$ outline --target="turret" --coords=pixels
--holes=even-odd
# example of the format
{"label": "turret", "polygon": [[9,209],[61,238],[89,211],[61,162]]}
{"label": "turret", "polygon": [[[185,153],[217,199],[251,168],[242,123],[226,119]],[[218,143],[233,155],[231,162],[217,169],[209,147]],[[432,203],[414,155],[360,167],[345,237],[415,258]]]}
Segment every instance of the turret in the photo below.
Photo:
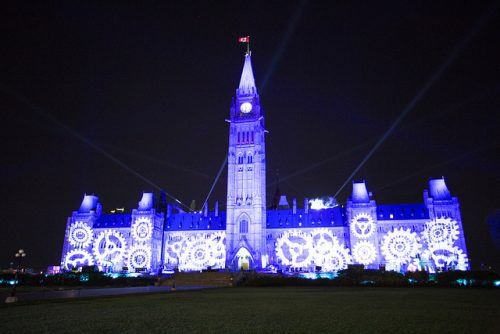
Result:
{"label": "turret", "polygon": [[351,197],[351,201],[354,203],[369,203],[370,199],[369,194],[366,187],[365,181],[361,181],[363,182],[353,182],[353,188]]}
{"label": "turret", "polygon": [[457,197],[453,197],[446,184],[444,177],[440,177],[442,178],[430,179],[428,185],[430,190],[424,190],[423,197],[424,197],[424,201],[429,213],[429,218],[431,221],[440,220],[451,222],[451,224],[456,224],[458,228],[458,240],[456,240],[454,244],[458,246],[466,255],[467,253],[467,249],[464,236],[459,202]]}
{"label": "turret", "polygon": [[100,211],[101,205],[100,205],[98,197],[94,195],[90,195],[84,194],[84,197],[78,211],[80,213],[88,213]]}
{"label": "turret", "polygon": [[363,265],[368,268],[378,268],[379,266],[381,257],[378,250],[379,239],[378,235],[377,226],[376,203],[371,197],[364,180],[359,182],[353,182],[352,193],[346,205],[346,210],[349,228],[350,243],[354,262]]}
{"label": "turret", "polygon": [[429,182],[429,189],[430,197],[432,197],[435,201],[438,200],[452,200],[451,194],[450,193],[447,187],[444,177],[443,177],[439,179],[430,179]]}
{"label": "turret", "polygon": [[153,193],[145,192],[144,192],[141,199],[138,203],[138,210],[141,211],[148,211],[154,208],[154,197]]}

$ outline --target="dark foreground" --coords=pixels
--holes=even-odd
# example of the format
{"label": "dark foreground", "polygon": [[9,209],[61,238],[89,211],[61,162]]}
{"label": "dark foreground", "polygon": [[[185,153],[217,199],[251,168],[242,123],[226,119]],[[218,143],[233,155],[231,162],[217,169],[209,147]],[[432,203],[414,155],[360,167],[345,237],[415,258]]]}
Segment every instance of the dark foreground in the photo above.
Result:
{"label": "dark foreground", "polygon": [[387,332],[422,333],[500,333],[500,290],[486,289],[390,288],[285,287],[281,288],[230,288],[175,292],[140,295],[69,300],[49,301],[0,307],[0,333],[53,333],[57,332],[104,333],[155,333],[178,332],[219,333],[265,332],[270,333],[311,332],[322,333],[326,332],[375,333]]}
{"label": "dark foreground", "polygon": [[[50,299],[80,298],[91,297],[95,297],[112,296],[132,294],[169,292],[172,287],[164,286],[142,286],[140,287],[124,287],[102,288],[68,289],[62,290],[44,289],[42,290],[34,288],[27,291],[19,290],[16,295],[20,302]],[[4,301],[6,297],[10,296],[12,289],[0,289],[0,301]],[[177,288],[177,290],[197,290],[207,288],[203,286],[182,286]]]}

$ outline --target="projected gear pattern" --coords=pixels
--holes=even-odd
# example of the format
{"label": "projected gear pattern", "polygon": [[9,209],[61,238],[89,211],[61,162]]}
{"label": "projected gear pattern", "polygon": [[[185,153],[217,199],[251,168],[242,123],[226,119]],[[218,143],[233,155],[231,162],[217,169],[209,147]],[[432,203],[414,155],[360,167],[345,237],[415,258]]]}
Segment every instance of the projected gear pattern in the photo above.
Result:
{"label": "projected gear pattern", "polygon": [[151,259],[152,255],[150,247],[142,245],[137,245],[129,248],[128,264],[129,268],[136,269],[150,269],[151,263]]}
{"label": "projected gear pattern", "polygon": [[92,242],[93,232],[91,227],[84,222],[78,221],[71,224],[69,229],[68,238],[69,243],[74,247],[79,248],[85,248],[89,246]]}
{"label": "projected gear pattern", "polygon": [[208,268],[206,267],[223,268],[225,265],[225,232],[215,232],[217,233],[192,235],[184,239],[181,250],[179,253],[179,270],[184,271],[198,271]]}
{"label": "projected gear pattern", "polygon": [[376,226],[373,219],[369,214],[365,213],[360,213],[355,216],[352,220],[350,226],[350,230],[352,235],[359,239],[366,239],[370,237],[374,234],[376,230]]}
{"label": "projected gear pattern", "polygon": [[100,232],[94,241],[93,253],[97,263],[100,265],[108,265],[110,262],[114,265],[120,262],[124,259],[126,252],[126,242],[122,234],[115,230],[107,230]]}
{"label": "projected gear pattern", "polygon": [[187,237],[181,233],[175,233],[170,236],[168,241],[167,241],[165,253],[166,257],[166,263],[174,264],[178,264],[183,250],[185,250]]}
{"label": "projected gear pattern", "polygon": [[441,243],[441,244],[430,245],[426,253],[426,257],[430,258],[434,264],[437,269],[452,268],[459,270],[468,270],[468,259],[466,254],[464,254],[462,250],[456,246]]}
{"label": "projected gear pattern", "polygon": [[392,263],[398,265],[407,264],[418,254],[422,246],[419,242],[419,239],[415,233],[408,229],[400,228],[388,233],[384,236],[381,248],[382,253],[388,263]]}
{"label": "projected gear pattern", "polygon": [[459,229],[458,225],[456,221],[449,218],[438,218],[425,224],[425,228],[422,234],[425,240],[429,245],[442,243],[446,244],[451,245],[458,239],[459,233]]}
{"label": "projected gear pattern", "polygon": [[310,235],[298,230],[289,230],[284,232],[282,236],[276,240],[276,255],[282,264],[297,268],[306,267],[310,265],[312,261],[312,240]]}
{"label": "projected gear pattern", "polygon": [[67,270],[72,270],[84,266],[90,266],[94,264],[94,260],[91,254],[85,250],[81,249],[74,249],[66,254],[63,267]]}
{"label": "projected gear pattern", "polygon": [[368,265],[372,263],[376,260],[377,255],[377,251],[374,245],[371,243],[367,241],[360,241],[356,244],[355,244],[352,250],[352,253],[355,261],[364,265]]}
{"label": "projected gear pattern", "polygon": [[312,232],[311,234],[313,254],[313,261],[317,266],[321,266],[323,271],[338,271],[347,268],[348,264],[352,262],[352,259],[347,248],[346,248],[339,242],[338,238],[334,236],[330,230],[326,229],[319,229]]}
{"label": "projected gear pattern", "polygon": [[148,241],[152,238],[153,230],[153,225],[150,218],[146,217],[141,217],[137,219],[136,219],[131,228],[131,234],[134,240],[140,242],[144,242]]}

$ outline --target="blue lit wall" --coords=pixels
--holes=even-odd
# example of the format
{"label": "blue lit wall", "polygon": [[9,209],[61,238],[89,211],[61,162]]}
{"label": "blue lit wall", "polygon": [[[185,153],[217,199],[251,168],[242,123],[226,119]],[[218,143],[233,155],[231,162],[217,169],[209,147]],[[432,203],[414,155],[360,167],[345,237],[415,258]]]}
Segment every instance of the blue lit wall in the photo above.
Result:
{"label": "blue lit wall", "polygon": [[424,191],[422,203],[412,204],[378,205],[364,182],[353,182],[350,198],[344,206],[339,206],[333,198],[316,199],[299,208],[295,199],[291,208],[272,210],[266,208],[266,167],[264,115],[255,83],[250,53],[246,53],[239,86],[231,104],[228,155],[227,199],[225,212],[187,213],[172,207],[163,208],[161,213],[154,208],[154,197],[152,193],[144,193],[137,206],[131,213],[104,214],[97,196],[85,195],[79,209],[68,218],[61,260],[62,267],[67,270],[77,269],[88,265],[97,265],[100,270],[110,272],[156,272],[163,270],[199,271],[208,268],[216,268],[297,271],[316,271],[331,272],[346,268],[350,264],[361,264],[368,268],[383,268],[400,272],[422,269],[432,272],[440,270],[465,270],[469,267],[458,199],[452,196],[443,178],[429,180],[429,189]]}
{"label": "blue lit wall", "polygon": [[[264,231],[266,266],[261,269],[310,272],[319,270],[329,272],[346,268],[348,264],[362,264],[367,268],[383,268],[402,272],[422,269],[432,272],[443,270],[465,270],[469,267],[458,201],[455,197],[435,199],[425,189],[422,204],[378,205],[372,197],[361,199],[352,195],[346,205],[314,210],[308,207],[294,207],[266,211],[266,223]],[[227,267],[226,212],[187,213],[169,209],[167,213],[158,213],[151,207],[134,209],[131,213],[103,214],[98,199],[92,207],[83,206],[68,219],[61,263],[68,270],[88,265],[97,265],[101,270],[109,272],[157,272],[163,269],[186,271],[223,268]],[[353,190],[360,187],[359,183],[354,183]]]}

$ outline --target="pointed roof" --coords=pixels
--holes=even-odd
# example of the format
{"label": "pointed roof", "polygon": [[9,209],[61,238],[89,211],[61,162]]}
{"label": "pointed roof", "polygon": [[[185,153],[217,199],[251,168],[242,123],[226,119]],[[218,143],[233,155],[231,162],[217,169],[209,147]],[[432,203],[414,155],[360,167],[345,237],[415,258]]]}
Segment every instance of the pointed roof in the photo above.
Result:
{"label": "pointed roof", "polygon": [[141,199],[138,203],[138,210],[141,211],[147,211],[152,209],[154,205],[154,197],[153,193],[145,192],[144,192]]}
{"label": "pointed roof", "polygon": [[442,179],[431,179],[429,180],[429,184],[430,196],[435,200],[451,200],[451,195],[447,187],[444,177],[440,178]]}
{"label": "pointed roof", "polygon": [[281,195],[279,201],[278,206],[282,208],[288,208],[290,207],[287,199],[286,195]]}
{"label": "pointed roof", "polygon": [[369,203],[370,201],[369,193],[368,193],[366,185],[364,180],[361,182],[353,182],[353,188],[351,198],[352,202],[359,203]]}
{"label": "pointed roof", "polygon": [[78,211],[81,213],[89,213],[96,210],[99,203],[99,200],[97,196],[84,194],[84,198],[83,199],[80,207]]}
{"label": "pointed roof", "polygon": [[257,93],[252,67],[251,58],[251,52],[247,52],[245,56],[245,60],[243,69],[238,89],[238,93],[246,95]]}

